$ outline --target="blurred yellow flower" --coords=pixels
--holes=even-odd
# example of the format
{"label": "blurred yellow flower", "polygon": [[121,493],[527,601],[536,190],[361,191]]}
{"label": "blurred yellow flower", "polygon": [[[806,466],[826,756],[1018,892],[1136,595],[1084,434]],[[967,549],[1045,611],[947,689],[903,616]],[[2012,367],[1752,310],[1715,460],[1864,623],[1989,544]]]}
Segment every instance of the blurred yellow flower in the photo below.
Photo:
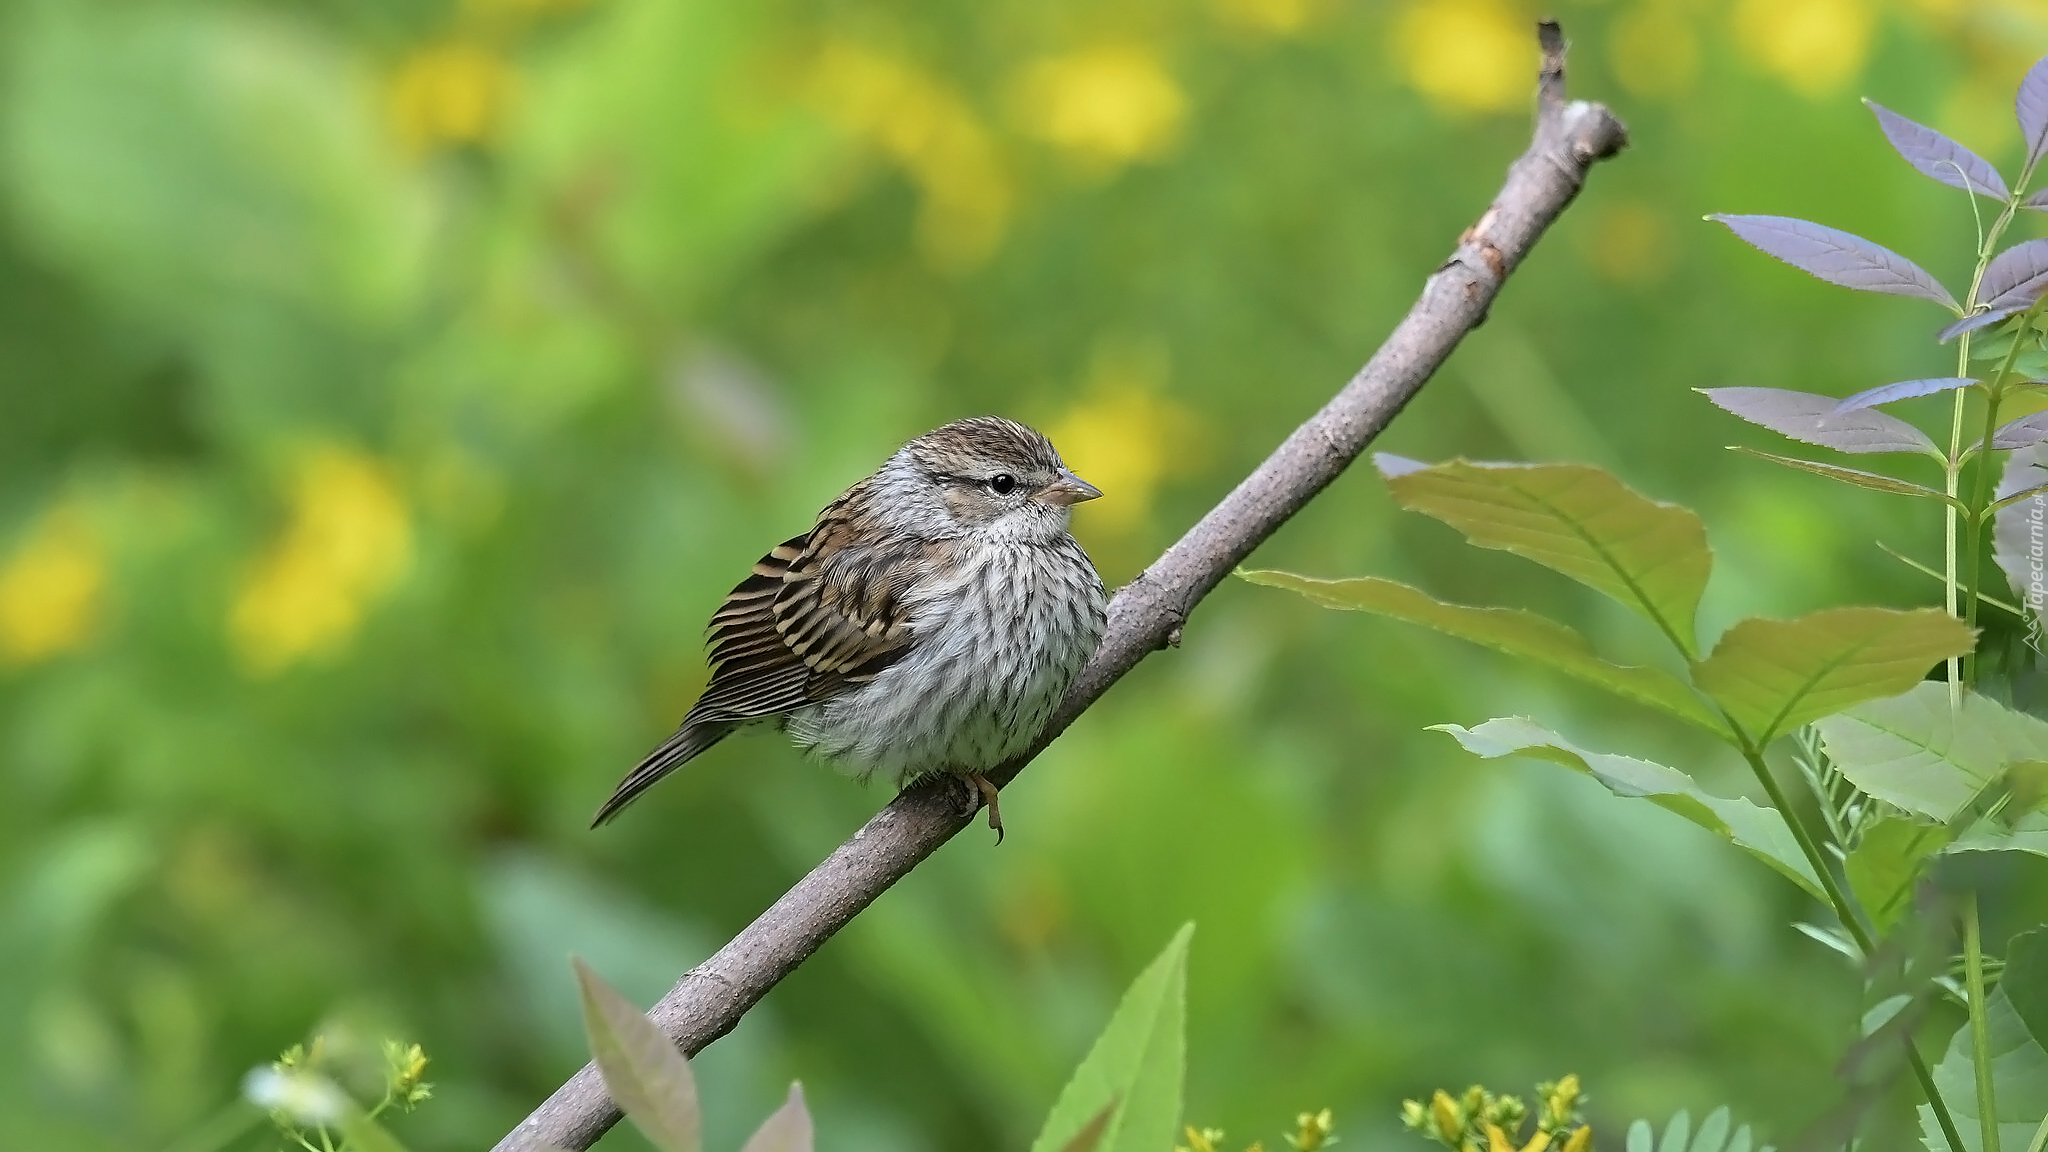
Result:
{"label": "blurred yellow flower", "polygon": [[1632,93],[1645,96],[1677,95],[1689,91],[1697,77],[1699,64],[1698,40],[1692,25],[1682,14],[1660,5],[1646,5],[1629,10],[1616,18],[1610,30],[1610,59],[1617,78]]}
{"label": "blurred yellow flower", "polygon": [[0,662],[28,664],[73,648],[89,634],[100,612],[107,577],[102,550],[76,506],[58,505],[29,530],[0,569]]}
{"label": "blurred yellow flower", "polygon": [[1524,109],[1532,103],[1538,58],[1533,22],[1499,0],[1420,0],[1409,7],[1400,20],[1394,42],[1398,59],[1412,84],[1435,104],[1456,111],[1497,112]]}
{"label": "blurred yellow flower", "polygon": [[1742,0],[1734,15],[1738,41],[1752,60],[1798,91],[1815,97],[1833,94],[1860,72],[1869,46],[1873,17],[1865,0]]}
{"label": "blurred yellow flower", "polygon": [[1137,46],[1105,46],[1042,59],[1025,66],[1012,87],[1012,104],[1020,126],[1090,167],[1109,167],[1165,155],[1177,143],[1187,108],[1184,93],[1153,50]]}
{"label": "blurred yellow flower", "polygon": [[1603,278],[1622,285],[1645,286],[1661,281],[1671,268],[1678,247],[1666,217],[1639,201],[1615,198],[1593,213],[1591,227],[1585,232],[1588,261]]}
{"label": "blurred yellow flower", "polygon": [[1214,0],[1215,12],[1224,23],[1249,31],[1270,36],[1285,36],[1300,31],[1308,22],[1311,12],[1311,0]]}
{"label": "blurred yellow flower", "polygon": [[1126,533],[1144,522],[1161,481],[1185,470],[1194,454],[1198,430],[1194,416],[1159,391],[1167,372],[1162,348],[1111,344],[1096,355],[1085,396],[1047,431],[1073,471],[1103,490],[1106,498],[1091,505],[1077,522],[1087,534],[1102,539]]}
{"label": "blurred yellow flower", "polygon": [[933,264],[943,268],[966,268],[984,261],[998,247],[1009,220],[1013,192],[988,131],[966,102],[944,85],[909,65],[855,44],[837,43],[826,46],[815,69],[815,98],[824,113],[892,158],[917,186],[922,197],[917,228],[920,249]]}
{"label": "blurred yellow flower", "polygon": [[299,463],[292,490],[290,518],[280,536],[245,578],[230,615],[230,631],[239,655],[252,673],[274,673],[297,661],[339,649],[353,636],[370,604],[391,588],[410,562],[412,539],[410,516],[405,499],[382,464],[357,450],[326,444],[309,451]]}
{"label": "blurred yellow flower", "polygon": [[496,51],[473,43],[451,42],[419,49],[405,60],[390,83],[389,113],[394,132],[407,148],[420,153],[440,147],[479,144],[490,138],[501,124],[513,92],[516,78],[508,62]]}
{"label": "blurred yellow flower", "polygon": [[586,6],[591,0],[465,0],[463,7],[466,12],[485,17],[505,16],[515,18],[535,18],[579,9]]}

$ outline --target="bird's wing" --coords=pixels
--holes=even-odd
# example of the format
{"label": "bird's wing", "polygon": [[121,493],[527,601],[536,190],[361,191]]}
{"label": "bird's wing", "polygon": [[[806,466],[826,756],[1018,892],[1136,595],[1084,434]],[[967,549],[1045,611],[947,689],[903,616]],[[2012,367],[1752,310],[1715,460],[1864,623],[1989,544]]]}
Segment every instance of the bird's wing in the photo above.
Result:
{"label": "bird's wing", "polygon": [[754,719],[817,703],[872,678],[907,653],[914,643],[906,597],[930,562],[928,544],[913,540],[876,540],[871,532],[861,532],[844,499],[825,511],[813,531],[776,547],[756,565],[753,573],[728,596],[709,624],[713,678],[692,712],[692,718],[713,721]]}

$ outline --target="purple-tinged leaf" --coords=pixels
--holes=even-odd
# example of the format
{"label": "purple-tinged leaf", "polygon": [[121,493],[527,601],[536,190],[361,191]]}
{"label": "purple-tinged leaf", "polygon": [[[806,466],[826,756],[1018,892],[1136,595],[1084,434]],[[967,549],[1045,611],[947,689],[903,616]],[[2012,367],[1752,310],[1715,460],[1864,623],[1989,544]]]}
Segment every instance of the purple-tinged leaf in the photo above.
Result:
{"label": "purple-tinged leaf", "polygon": [[1885,475],[1840,467],[1798,458],[1780,456],[1741,446],[1729,446],[1735,451],[1856,486],[1882,492],[1943,501],[1961,510],[1961,503],[1941,491]]}
{"label": "purple-tinged leaf", "polygon": [[1772,256],[1829,283],[1865,291],[1922,298],[1961,312],[1953,296],[1929,273],[1904,256],[1852,234],[1807,221],[1782,216],[1714,214],[1705,218],[1725,225],[1740,238]]}
{"label": "purple-tinged leaf", "polygon": [[2048,187],[2030,195],[2021,203],[2019,207],[2039,210],[2048,210]]}
{"label": "purple-tinged leaf", "polygon": [[2022,605],[2028,609],[2031,626],[2041,627],[2044,605],[2048,603],[2048,497],[2024,495],[2048,478],[2048,443],[2016,450],[2006,460],[1996,496],[2013,502],[1994,513],[1994,556]]}
{"label": "purple-tinged leaf", "polygon": [[1978,383],[1974,378],[1929,378],[1898,382],[1863,391],[1843,399],[1837,403],[1835,410],[1839,413],[1848,413],[1900,400],[1930,395]]}
{"label": "purple-tinged leaf", "polygon": [[1910,120],[1866,99],[1865,103],[1876,117],[1885,135],[1898,153],[1920,172],[1940,182],[2002,202],[2009,198],[2010,193],[2003,179],[1992,165],[1969,149],[1934,129]]}
{"label": "purple-tinged leaf", "polygon": [[2048,57],[2044,57],[2031,67],[2020,84],[2015,98],[2015,112],[2026,148],[2025,166],[2030,170],[2048,149]]}
{"label": "purple-tinged leaf", "polygon": [[1389,453],[1382,452],[1373,454],[1372,458],[1376,468],[1384,478],[1389,480],[1431,467],[1428,463]]}
{"label": "purple-tinged leaf", "polygon": [[1953,322],[1941,329],[1937,334],[1937,343],[1945,343],[1965,333],[1979,329],[2001,321],[2023,309],[2026,305],[2022,304],[1973,314]]}
{"label": "purple-tinged leaf", "polygon": [[1992,446],[1993,450],[2014,450],[2031,447],[2048,441],[2048,411],[2041,411],[2012,421],[1996,429],[1993,435]]}
{"label": "purple-tinged leaf", "polygon": [[2013,246],[2000,253],[1987,265],[1979,286],[1978,299],[1995,310],[2006,307],[2022,308],[2034,302],[2048,286],[2048,239],[2035,239]]}
{"label": "purple-tinged leaf", "polygon": [[1837,413],[1836,398],[1788,390],[1757,387],[1732,387],[1701,390],[1714,404],[1743,419],[1805,443],[1828,447],[1847,453],[1916,452],[1938,454],[1938,449],[1925,433],[1905,421],[1875,410]]}

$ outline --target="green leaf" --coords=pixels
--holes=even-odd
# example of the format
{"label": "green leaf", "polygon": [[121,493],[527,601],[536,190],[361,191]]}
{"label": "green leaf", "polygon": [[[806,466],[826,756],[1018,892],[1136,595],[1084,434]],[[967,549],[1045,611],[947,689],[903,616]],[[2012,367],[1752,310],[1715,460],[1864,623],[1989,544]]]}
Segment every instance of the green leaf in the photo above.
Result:
{"label": "green leaf", "polygon": [[1695,616],[1713,562],[1700,519],[1689,509],[1646,499],[1600,468],[1584,465],[1482,463],[1454,460],[1389,478],[1389,486],[1404,507],[1432,516],[1460,530],[1476,546],[1509,551],[1549,567],[1621,601],[1651,619],[1689,658],[1696,653]]}
{"label": "green leaf", "polygon": [[1116,1101],[1112,1100],[1101,1109],[1060,1152],[1096,1152],[1116,1111]]}
{"label": "green leaf", "polygon": [[746,1142],[740,1152],[812,1152],[814,1145],[813,1121],[808,1111],[800,1083],[793,1082],[784,1105],[768,1117]]}
{"label": "green leaf", "polygon": [[1826,896],[1779,812],[1741,798],[1720,798],[1704,791],[1684,771],[1631,757],[1583,750],[1525,717],[1492,719],[1471,730],[1448,724],[1432,729],[1450,734],[1469,751],[1488,759],[1517,754],[1546,759],[1592,776],[1617,795],[1645,799],[1726,838],[1787,876],[1819,900]]}
{"label": "green leaf", "polygon": [[1896,817],[1886,817],[1864,831],[1855,849],[1849,853],[1844,868],[1851,889],[1879,934],[1884,935],[1912,905],[1915,885],[1925,860],[1949,841],[1949,830],[1942,825],[1922,823]]}
{"label": "green leaf", "polygon": [[1564,673],[1695,724],[1726,739],[1727,728],[1685,683],[1657,669],[1614,664],[1600,658],[1581,634],[1570,627],[1524,610],[1474,607],[1443,602],[1410,585],[1374,577],[1328,580],[1271,570],[1240,571],[1238,575],[1251,583],[1292,590],[1325,607],[1366,611],[1423,626]]}
{"label": "green leaf", "polygon": [[1737,623],[1721,639],[1711,655],[1695,668],[1694,679],[1761,747],[1778,735],[1872,699],[1896,695],[1913,687],[1936,662],[1969,652],[1975,639],[1971,629],[1938,609],[1894,610],[1868,606],[1825,610],[1788,621],[1751,618]]}
{"label": "green leaf", "polygon": [[404,1145],[361,1109],[353,1106],[345,1111],[338,1124],[349,1152],[407,1152]]}
{"label": "green leaf", "polygon": [[1982,695],[1964,691],[1958,708],[1951,705],[1949,685],[1929,680],[1898,695],[1863,702],[1816,723],[1828,757],[1842,775],[1862,791],[1891,805],[1945,822],[1952,819],[2017,761],[2048,759],[2048,722],[2010,710]]}
{"label": "green leaf", "polygon": [[1764,452],[1741,446],[1732,446],[1734,450],[1756,457],[1851,485],[1881,492],[1935,500],[1951,504],[1961,510],[1964,506],[1939,490],[1880,474]]}
{"label": "green leaf", "polygon": [[1658,1146],[1658,1152],[1689,1152],[1690,1117],[1687,1111],[1681,1110],[1668,1122],[1663,1136]]}
{"label": "green leaf", "polygon": [[[2034,1040],[2009,1001],[2004,987],[1993,990],[1986,1001],[2000,1143],[2009,1152],[2026,1148],[2037,1123],[2048,1110],[2048,1052]],[[1945,1057],[1932,1071],[1936,1085],[1948,1103],[1967,1152],[1981,1152],[1981,1126],[1978,1121],[1971,1030],[1966,1023],[1952,1037]],[[1945,1140],[1930,1109],[1923,1103],[1919,1108],[1924,1138],[1929,1148],[1946,1148]]]}
{"label": "green leaf", "polygon": [[2036,1044],[2048,1049],[2048,927],[2038,927],[2013,937],[2009,944],[1999,985],[2020,1020]]}
{"label": "green leaf", "polygon": [[1655,1152],[1655,1141],[1653,1131],[1647,1120],[1637,1119],[1631,1124],[1626,1137],[1626,1152]]}
{"label": "green leaf", "polygon": [[578,959],[571,960],[581,989],[584,1021],[592,1054],[611,1097],[651,1143],[664,1152],[701,1152],[701,1117],[694,1079],[683,1053],[641,1011]]}
{"label": "green leaf", "polygon": [[1031,1147],[1032,1152],[1058,1152],[1080,1137],[1106,1107],[1114,1109],[1097,1146],[1100,1152],[1155,1152],[1171,1146],[1179,1117],[1185,1068],[1185,991],[1187,958],[1193,923],[1183,925],[1159,956],[1131,984],[1111,1019],[1061,1093]]}

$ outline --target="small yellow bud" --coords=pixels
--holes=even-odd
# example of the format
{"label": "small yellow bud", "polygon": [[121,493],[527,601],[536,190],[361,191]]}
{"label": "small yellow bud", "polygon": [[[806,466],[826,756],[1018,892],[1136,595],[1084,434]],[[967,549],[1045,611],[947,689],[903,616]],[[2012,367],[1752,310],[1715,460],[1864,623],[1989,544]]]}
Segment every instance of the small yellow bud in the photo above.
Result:
{"label": "small yellow bud", "polygon": [[1437,1129],[1437,1136],[1448,1144],[1458,1140],[1464,1128],[1464,1118],[1455,1101],[1444,1091],[1439,1088],[1431,1100],[1431,1113]]}
{"label": "small yellow bud", "polygon": [[1520,1152],[1544,1152],[1551,1140],[1551,1136],[1548,1131],[1539,1129]]}
{"label": "small yellow bud", "polygon": [[1487,1152],[1516,1152],[1513,1145],[1506,1136],[1498,1125],[1488,1124],[1486,1128],[1487,1142]]}
{"label": "small yellow bud", "polygon": [[1591,1137],[1590,1126],[1582,1125],[1571,1133],[1564,1146],[1563,1152],[1586,1152],[1590,1146]]}

